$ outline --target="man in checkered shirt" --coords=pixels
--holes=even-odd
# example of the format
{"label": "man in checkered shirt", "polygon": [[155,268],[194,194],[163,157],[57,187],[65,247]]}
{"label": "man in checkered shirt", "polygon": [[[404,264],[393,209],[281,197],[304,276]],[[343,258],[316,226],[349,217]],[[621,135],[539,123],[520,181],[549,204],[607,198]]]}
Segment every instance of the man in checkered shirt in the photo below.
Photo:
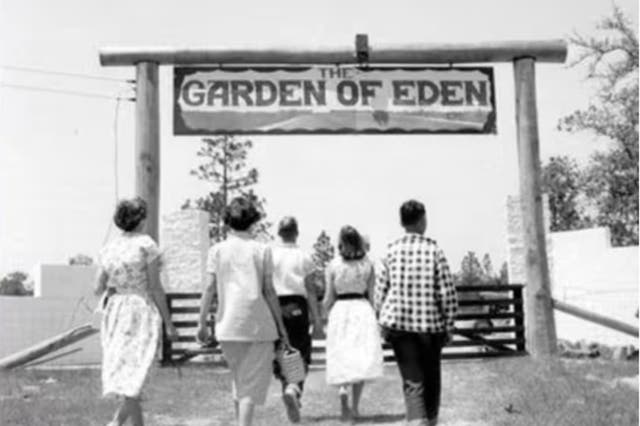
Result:
{"label": "man in checkered shirt", "polygon": [[424,236],[427,225],[424,204],[410,199],[400,207],[400,218],[406,234],[389,245],[378,274],[375,292],[375,308],[383,334],[392,347],[402,376],[407,420],[409,425],[436,425],[439,407],[441,382],[440,365],[442,347],[449,341],[454,325],[454,320],[458,305],[456,292],[445,256],[435,241]]}

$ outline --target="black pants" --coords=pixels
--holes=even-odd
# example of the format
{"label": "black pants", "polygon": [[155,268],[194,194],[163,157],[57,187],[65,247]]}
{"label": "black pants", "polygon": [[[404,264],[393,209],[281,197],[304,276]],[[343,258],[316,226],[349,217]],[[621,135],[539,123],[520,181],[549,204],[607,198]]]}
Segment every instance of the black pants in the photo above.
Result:
{"label": "black pants", "polygon": [[[310,327],[308,305],[307,299],[302,296],[279,296],[279,300],[283,318],[284,326],[287,331],[291,345],[299,351],[303,359],[306,372],[308,370],[311,359],[312,341],[310,331]],[[283,386],[285,385],[284,380],[280,373],[278,364],[274,362],[274,374],[283,382]],[[302,391],[304,381],[297,384]]]}
{"label": "black pants", "polygon": [[440,404],[441,380],[441,353],[445,337],[444,333],[418,333],[393,330],[387,330],[387,339],[392,346],[403,381],[403,391],[405,402],[407,420],[422,419],[432,419],[437,418]]}

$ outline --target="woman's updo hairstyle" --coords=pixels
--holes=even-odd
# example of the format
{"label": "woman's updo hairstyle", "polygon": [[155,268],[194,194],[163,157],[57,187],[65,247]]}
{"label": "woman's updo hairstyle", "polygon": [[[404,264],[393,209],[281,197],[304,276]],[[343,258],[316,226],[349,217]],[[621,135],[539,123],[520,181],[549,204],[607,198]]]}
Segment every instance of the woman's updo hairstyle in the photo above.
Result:
{"label": "woman's updo hairstyle", "polygon": [[135,197],[137,198],[121,200],[117,205],[113,219],[116,226],[123,231],[128,232],[135,230],[138,226],[147,216],[147,204],[141,197]]}
{"label": "woman's updo hairstyle", "polygon": [[358,260],[364,258],[366,254],[364,248],[363,239],[354,227],[347,225],[342,228],[340,232],[338,248],[341,256],[344,260]]}
{"label": "woman's updo hairstyle", "polygon": [[247,231],[255,223],[261,219],[261,214],[255,203],[245,197],[235,197],[225,209],[223,219],[224,219],[224,223],[232,229],[238,231]]}

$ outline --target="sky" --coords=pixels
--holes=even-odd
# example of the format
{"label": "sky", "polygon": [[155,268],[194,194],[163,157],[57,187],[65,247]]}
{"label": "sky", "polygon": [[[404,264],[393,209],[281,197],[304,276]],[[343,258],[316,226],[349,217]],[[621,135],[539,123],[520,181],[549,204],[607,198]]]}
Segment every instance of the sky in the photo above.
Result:
{"label": "sky", "polygon": [[[134,104],[114,98],[133,95],[130,86],[121,82],[19,71],[12,66],[125,80],[135,77],[133,67],[101,67],[98,58],[99,47],[159,46],[230,48],[307,47],[353,47],[355,34],[367,33],[371,48],[393,45],[567,38],[573,31],[591,35],[599,18],[611,12],[611,0],[473,0],[370,2],[345,1],[304,2],[292,0],[259,1],[174,1],[2,0],[0,12],[0,153],[0,276],[17,269],[31,272],[37,263],[64,263],[76,253],[95,254],[116,231],[110,224],[116,199],[134,195]],[[256,136],[248,161],[261,172],[256,191],[266,198],[268,218],[276,223],[283,215],[296,215],[301,226],[300,245],[308,250],[323,229],[335,240],[341,226],[351,223],[371,238],[373,255],[381,254],[386,243],[402,232],[398,222],[398,206],[409,197],[425,202],[429,223],[428,234],[438,240],[456,271],[465,252],[490,253],[496,268],[506,259],[506,196],[518,193],[518,177],[512,64],[494,64],[498,129],[496,135],[328,136]],[[569,155],[583,162],[597,149],[605,149],[608,143],[589,134],[566,134],[555,129],[559,118],[587,105],[594,90],[584,79],[584,70],[560,64],[539,64],[536,68],[539,129],[542,160],[552,155]],[[208,187],[188,174],[199,163],[196,154],[201,138],[172,136],[172,67],[160,68],[161,146],[161,216],[178,210],[185,199],[203,195]],[[105,95],[93,98],[19,89],[8,85],[32,86]],[[638,3],[633,0],[620,0],[616,3],[638,24]]]}

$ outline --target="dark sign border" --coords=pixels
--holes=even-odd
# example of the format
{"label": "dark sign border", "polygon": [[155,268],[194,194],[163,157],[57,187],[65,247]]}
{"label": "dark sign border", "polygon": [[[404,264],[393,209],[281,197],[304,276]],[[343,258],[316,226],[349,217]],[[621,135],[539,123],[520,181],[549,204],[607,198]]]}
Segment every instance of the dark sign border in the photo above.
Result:
{"label": "dark sign border", "polygon": [[478,71],[487,76],[492,87],[490,99],[492,109],[482,129],[463,128],[455,130],[429,130],[425,129],[413,130],[404,130],[399,128],[358,130],[349,128],[337,129],[296,129],[290,130],[276,129],[265,131],[254,130],[246,131],[242,130],[236,131],[215,131],[208,129],[192,129],[185,124],[178,101],[184,78],[195,73],[219,70],[227,72],[235,72],[252,71],[269,73],[274,71],[303,72],[313,69],[311,66],[301,67],[284,66],[280,67],[267,66],[236,67],[214,66],[174,66],[173,113],[173,136],[189,136],[238,135],[318,135],[367,134],[382,135],[405,134],[497,134],[497,113],[496,109],[494,71],[493,67],[357,67],[361,71],[422,71],[433,70],[440,71],[445,70]]}

